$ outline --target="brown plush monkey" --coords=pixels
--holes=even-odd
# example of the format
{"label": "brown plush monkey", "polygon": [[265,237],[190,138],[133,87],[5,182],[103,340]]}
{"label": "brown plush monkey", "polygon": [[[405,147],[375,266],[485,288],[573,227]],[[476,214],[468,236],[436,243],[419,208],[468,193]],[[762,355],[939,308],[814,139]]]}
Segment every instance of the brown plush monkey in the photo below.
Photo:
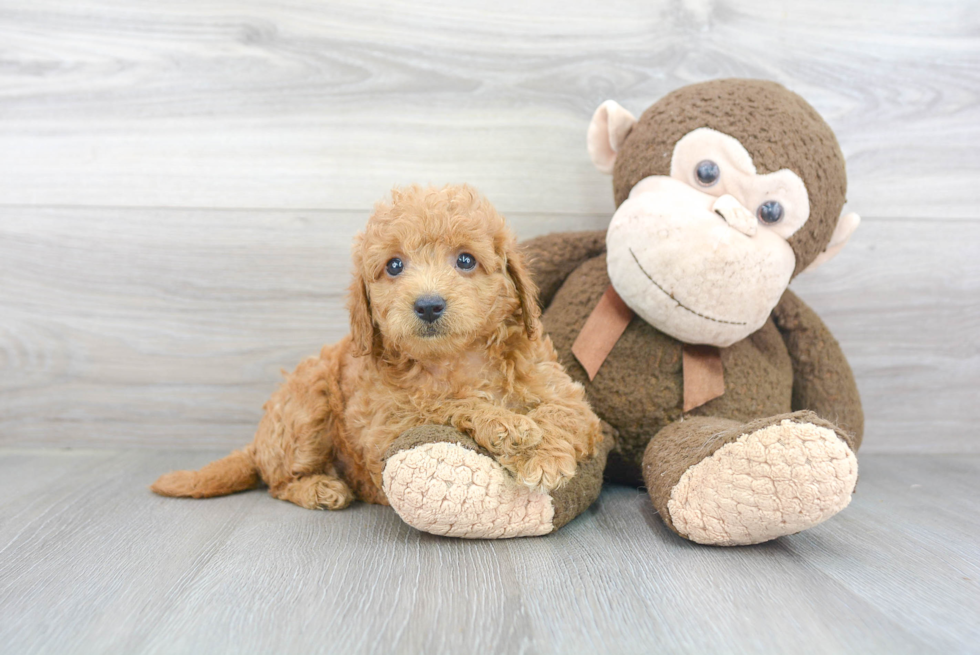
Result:
{"label": "brown plush monkey", "polygon": [[856,214],[841,215],[846,189],[845,164],[833,132],[805,100],[774,82],[731,79],[692,85],[671,93],[646,110],[638,121],[615,102],[605,102],[595,113],[588,134],[589,151],[598,169],[612,173],[617,208],[607,233],[570,233],[544,236],[526,244],[541,291],[544,324],[571,376],[585,384],[593,408],[617,436],[606,471],[606,479],[633,484],[644,482],[661,517],[679,535],[702,544],[729,545],[757,543],[804,530],[830,517],[848,505],[857,477],[856,453],[863,433],[863,415],[853,375],[838,344],[816,314],[786,288],[794,276],[827,260],[842,248],[860,221]]}

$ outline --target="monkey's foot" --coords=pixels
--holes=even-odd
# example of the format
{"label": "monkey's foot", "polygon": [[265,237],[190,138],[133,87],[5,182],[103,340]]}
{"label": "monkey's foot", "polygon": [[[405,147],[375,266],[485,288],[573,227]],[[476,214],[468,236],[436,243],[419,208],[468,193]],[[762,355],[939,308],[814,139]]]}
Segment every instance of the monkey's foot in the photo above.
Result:
{"label": "monkey's foot", "polygon": [[687,469],[671,491],[667,507],[670,522],[678,533],[698,543],[717,545],[742,545],[759,543],[805,530],[830,518],[849,504],[857,479],[857,459],[847,443],[831,428],[794,418],[786,418],[765,427],[744,433],[719,448],[711,455]]}
{"label": "monkey's foot", "polygon": [[580,472],[560,490],[550,493],[531,489],[521,484],[490,455],[467,436],[451,428],[439,426],[424,426],[407,432],[394,443],[387,453],[383,475],[383,489],[391,506],[406,523],[422,531],[445,536],[480,539],[508,538],[543,535],[555,531],[587,508],[598,496],[601,486],[601,474],[605,464],[605,452],[580,466]]}

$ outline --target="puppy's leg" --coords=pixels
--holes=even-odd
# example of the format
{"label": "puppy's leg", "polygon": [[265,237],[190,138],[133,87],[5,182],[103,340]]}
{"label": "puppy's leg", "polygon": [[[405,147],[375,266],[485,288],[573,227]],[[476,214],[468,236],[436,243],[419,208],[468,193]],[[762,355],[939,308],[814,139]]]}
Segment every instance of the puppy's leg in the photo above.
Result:
{"label": "puppy's leg", "polygon": [[559,488],[575,475],[577,464],[596,456],[602,436],[599,420],[585,401],[582,387],[571,382],[557,364],[553,364],[557,373],[552,381],[541,386],[549,391],[543,402],[526,415],[514,412],[484,400],[469,399],[454,404],[448,415],[448,423],[457,429],[470,434],[476,443],[487,450],[524,485],[548,491]]}
{"label": "puppy's leg", "polygon": [[354,500],[354,494],[347,484],[338,477],[333,467],[333,425],[329,418],[330,410],[322,404],[307,402],[293,396],[278,399],[275,395],[267,406],[267,412],[260,425],[256,436],[257,456],[262,465],[263,478],[269,486],[269,491],[275,498],[288,501],[308,509],[344,509]]}
{"label": "puppy's leg", "polygon": [[270,489],[271,494],[278,499],[286,500],[307,509],[322,509],[337,510],[346,508],[354,499],[354,494],[345,482],[332,475],[322,474],[316,474],[294,479]]}
{"label": "puppy's leg", "polygon": [[572,447],[565,442],[559,440],[552,443],[545,444],[534,449],[520,453],[508,459],[506,466],[512,470],[518,482],[532,489],[538,488],[549,491],[560,488],[576,474],[577,462]]}
{"label": "puppy's leg", "polygon": [[[537,425],[541,434],[540,442],[533,446],[519,449],[510,462],[518,480],[529,487],[550,490],[559,488],[575,475],[578,464],[595,457],[603,438],[601,426],[598,418],[591,410],[585,398],[583,387],[569,379],[556,361],[550,361],[546,364],[539,365],[540,377],[531,383],[543,400],[526,417]],[[545,343],[546,353],[551,343]]]}
{"label": "puppy's leg", "polygon": [[519,481],[532,488],[538,487],[548,490],[559,488],[575,475],[578,463],[594,457],[603,438],[599,420],[591,411],[585,401],[574,397],[574,389],[569,389],[570,398],[556,399],[541,404],[529,413],[528,418],[537,424],[542,434],[541,442],[535,447],[519,451],[511,464]]}
{"label": "puppy's leg", "polygon": [[[477,407],[467,407],[459,412],[452,423],[455,428],[471,433],[475,442],[493,454],[500,463],[513,474],[519,483],[533,489],[548,491],[558,488],[575,474],[577,463],[575,444],[569,434],[559,427],[563,422],[546,421],[540,423],[532,413],[528,415],[519,414],[494,405],[486,405]],[[537,415],[543,419],[549,418],[545,410]]]}
{"label": "puppy's leg", "polygon": [[301,363],[264,406],[265,412],[256,434],[253,451],[264,481],[268,484],[270,493],[276,498],[289,501],[308,509],[342,509],[351,503],[355,496],[348,485],[337,476],[333,466],[335,441],[343,412],[342,395],[339,388],[339,363],[344,353],[342,343],[338,345],[325,347],[318,358],[310,358]]}
{"label": "puppy's leg", "polygon": [[[525,486],[549,491],[558,488],[574,475],[577,463],[575,439],[563,425],[568,422],[566,412],[549,410],[550,405],[541,407],[527,415],[517,413],[485,401],[471,401],[455,406],[449,422],[456,429],[471,434],[476,443],[487,450]],[[585,423],[574,430],[580,430],[589,426]],[[592,418],[595,423],[598,430],[598,419]]]}
{"label": "puppy's leg", "polygon": [[486,405],[471,409],[471,415],[467,416],[464,412],[456,427],[471,431],[474,439],[478,444],[498,456],[508,456],[521,450],[534,447],[541,443],[543,436],[540,426],[530,417],[510,411],[501,407],[487,403]]}

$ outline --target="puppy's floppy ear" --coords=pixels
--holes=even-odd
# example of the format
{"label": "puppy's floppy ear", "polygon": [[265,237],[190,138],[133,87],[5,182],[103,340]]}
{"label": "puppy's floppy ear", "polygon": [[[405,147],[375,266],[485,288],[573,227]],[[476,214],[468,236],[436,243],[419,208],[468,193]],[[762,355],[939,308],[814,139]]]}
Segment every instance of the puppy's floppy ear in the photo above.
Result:
{"label": "puppy's floppy ear", "polygon": [[367,290],[367,282],[364,278],[360,251],[364,237],[360,234],[355,238],[354,247],[354,277],[349,288],[348,305],[350,317],[350,326],[353,345],[353,355],[358,356],[364,356],[373,353],[376,331],[371,312],[370,301]]}
{"label": "puppy's floppy ear", "polygon": [[504,260],[507,274],[515,286],[519,301],[526,333],[529,338],[533,339],[537,337],[537,320],[540,315],[540,310],[537,300],[537,288],[530,274],[523,255],[520,251],[514,238],[509,238],[504,247]]}

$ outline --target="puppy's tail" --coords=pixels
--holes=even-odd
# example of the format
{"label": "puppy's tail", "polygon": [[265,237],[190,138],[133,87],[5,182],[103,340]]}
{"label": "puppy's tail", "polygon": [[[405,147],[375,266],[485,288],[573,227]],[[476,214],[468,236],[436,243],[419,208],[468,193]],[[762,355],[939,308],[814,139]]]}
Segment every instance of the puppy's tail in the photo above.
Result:
{"label": "puppy's tail", "polygon": [[179,470],[168,473],[160,477],[149,489],[162,496],[204,498],[225,495],[253,488],[259,484],[260,478],[258,469],[250,448],[233,452],[225,458],[212,462],[198,471]]}

